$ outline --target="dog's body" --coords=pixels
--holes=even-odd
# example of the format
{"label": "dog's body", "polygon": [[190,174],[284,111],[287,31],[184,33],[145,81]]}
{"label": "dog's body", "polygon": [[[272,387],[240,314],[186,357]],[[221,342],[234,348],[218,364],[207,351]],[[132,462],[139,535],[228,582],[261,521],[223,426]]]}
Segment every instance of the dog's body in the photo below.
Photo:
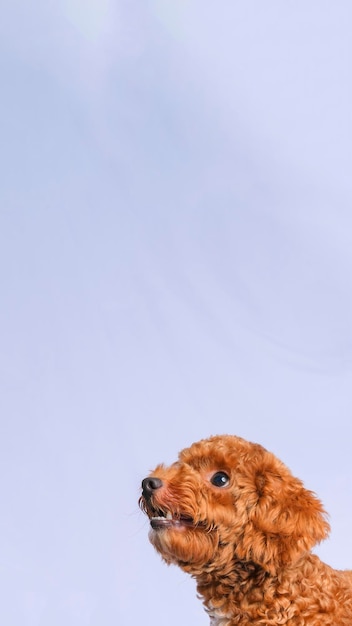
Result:
{"label": "dog's body", "polygon": [[334,570],[309,551],[312,547],[327,536],[329,529],[321,503],[277,458],[259,445],[248,442],[238,437],[225,435],[203,440],[182,451],[177,462],[169,467],[159,465],[151,475],[142,482],[143,490],[140,505],[151,522],[150,541],[166,562],[177,564],[196,579],[198,593],[202,596],[213,626],[352,626],[352,572]]}

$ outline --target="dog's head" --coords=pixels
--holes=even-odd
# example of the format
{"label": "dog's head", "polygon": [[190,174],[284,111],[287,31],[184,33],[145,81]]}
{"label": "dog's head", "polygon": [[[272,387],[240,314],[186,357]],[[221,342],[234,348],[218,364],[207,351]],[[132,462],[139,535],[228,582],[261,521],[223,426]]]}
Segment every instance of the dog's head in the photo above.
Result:
{"label": "dog's head", "polygon": [[248,442],[238,437],[225,435],[212,437],[194,444],[180,453],[178,461],[168,467],[160,464],[142,483],[142,495],[140,499],[140,506],[150,519],[151,529],[149,537],[151,542],[167,563],[176,563],[194,576],[206,573],[223,573],[233,565],[234,560],[258,565],[270,574],[274,574],[282,567],[293,563],[313,546],[327,536],[329,529],[321,503],[276,457],[259,445]]}

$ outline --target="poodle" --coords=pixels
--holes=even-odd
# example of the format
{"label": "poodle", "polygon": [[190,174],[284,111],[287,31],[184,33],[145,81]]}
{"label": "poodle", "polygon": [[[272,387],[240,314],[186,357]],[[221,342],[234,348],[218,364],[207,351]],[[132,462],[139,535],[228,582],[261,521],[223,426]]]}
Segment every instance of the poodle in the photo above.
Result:
{"label": "poodle", "polygon": [[338,571],[325,564],[310,549],[328,535],[329,527],[322,504],[312,492],[307,490],[282,462],[261,446],[235,436],[224,435],[202,440],[181,451],[178,460],[170,466],[160,465],[142,482],[142,494],[138,503],[150,520],[150,541],[166,563],[177,565],[196,580],[198,592],[210,617],[210,626],[352,626],[352,571]]}

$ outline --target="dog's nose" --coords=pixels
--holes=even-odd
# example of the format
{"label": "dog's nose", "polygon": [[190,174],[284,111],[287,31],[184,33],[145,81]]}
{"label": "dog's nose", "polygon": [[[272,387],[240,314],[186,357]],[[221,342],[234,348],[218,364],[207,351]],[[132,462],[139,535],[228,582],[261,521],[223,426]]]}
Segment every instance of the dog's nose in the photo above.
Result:
{"label": "dog's nose", "polygon": [[162,485],[162,480],[156,477],[148,477],[142,480],[142,491],[144,496],[146,497],[150,497],[155,490],[159,489]]}

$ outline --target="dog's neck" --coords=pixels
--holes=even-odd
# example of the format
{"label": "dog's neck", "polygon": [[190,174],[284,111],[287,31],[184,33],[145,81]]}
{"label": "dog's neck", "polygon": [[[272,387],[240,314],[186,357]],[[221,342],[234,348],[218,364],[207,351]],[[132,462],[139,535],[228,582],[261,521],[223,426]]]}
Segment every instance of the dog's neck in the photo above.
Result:
{"label": "dog's neck", "polygon": [[198,584],[198,590],[202,593],[201,589],[216,588],[220,586],[224,593],[227,588],[230,593],[234,588],[248,586],[257,586],[263,584],[263,581],[268,577],[268,573],[259,565],[250,561],[242,561],[236,558],[231,562],[231,567],[226,570],[222,569],[218,571],[214,570],[212,563],[208,571],[204,568],[205,571],[195,577]]}
{"label": "dog's neck", "polygon": [[251,595],[251,591],[257,590],[263,587],[264,582],[270,575],[261,567],[255,563],[242,561],[235,559],[229,572],[218,572],[210,571],[201,575],[196,577],[197,583],[197,591],[202,597],[207,611],[211,619],[210,626],[220,626],[227,623],[228,619],[228,607],[237,596],[239,606],[243,597]]}

